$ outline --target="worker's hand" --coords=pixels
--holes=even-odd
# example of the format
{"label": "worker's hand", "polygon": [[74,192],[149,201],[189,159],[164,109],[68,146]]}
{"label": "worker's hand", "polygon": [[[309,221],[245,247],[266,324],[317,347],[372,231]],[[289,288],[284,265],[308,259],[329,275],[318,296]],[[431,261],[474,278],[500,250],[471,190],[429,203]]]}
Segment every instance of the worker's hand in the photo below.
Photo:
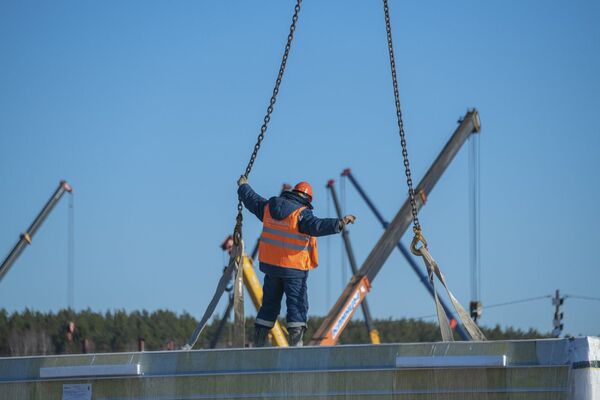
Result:
{"label": "worker's hand", "polygon": [[238,186],[240,186],[248,183],[248,179],[243,175],[241,175],[237,182]]}
{"label": "worker's hand", "polygon": [[344,228],[344,226],[348,224],[352,224],[355,222],[356,218],[354,215],[345,215],[340,221],[340,230]]}

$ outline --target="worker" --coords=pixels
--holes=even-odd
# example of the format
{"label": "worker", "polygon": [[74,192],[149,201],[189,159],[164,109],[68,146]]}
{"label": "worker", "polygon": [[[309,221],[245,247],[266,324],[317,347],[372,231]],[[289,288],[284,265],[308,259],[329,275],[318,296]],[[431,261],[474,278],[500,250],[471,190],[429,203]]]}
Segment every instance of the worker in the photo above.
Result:
{"label": "worker", "polygon": [[290,346],[302,346],[307,324],[308,301],[307,294],[307,280],[309,270],[316,268],[318,264],[317,237],[339,233],[346,224],[355,222],[355,216],[347,215],[341,219],[333,218],[318,218],[313,215],[312,208],[313,191],[309,182],[300,182],[290,191],[285,191],[279,196],[267,200],[255,193],[248,183],[247,178],[242,175],[238,181],[238,195],[245,207],[264,223],[259,246],[260,270],[265,274],[263,286],[263,303],[256,317],[254,344],[258,347],[266,347],[269,331],[274,325],[280,312],[282,297],[286,294],[288,342]]}

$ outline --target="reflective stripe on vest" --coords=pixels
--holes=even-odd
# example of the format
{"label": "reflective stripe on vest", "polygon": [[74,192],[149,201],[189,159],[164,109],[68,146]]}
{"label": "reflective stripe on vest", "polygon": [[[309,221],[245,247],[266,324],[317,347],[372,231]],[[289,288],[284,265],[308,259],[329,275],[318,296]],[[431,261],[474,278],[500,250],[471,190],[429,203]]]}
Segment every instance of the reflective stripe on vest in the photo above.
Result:
{"label": "reflective stripe on vest", "polygon": [[297,234],[288,232],[281,230],[267,227],[263,226],[263,232],[266,232],[275,235],[282,236],[288,238],[302,241],[306,241],[308,243],[310,236],[301,234]]}
{"label": "reflective stripe on vest", "polygon": [[302,251],[307,251],[311,249],[311,246],[308,245],[302,246],[290,243],[288,243],[273,239],[265,237],[261,237],[261,241],[277,246],[295,250]]}

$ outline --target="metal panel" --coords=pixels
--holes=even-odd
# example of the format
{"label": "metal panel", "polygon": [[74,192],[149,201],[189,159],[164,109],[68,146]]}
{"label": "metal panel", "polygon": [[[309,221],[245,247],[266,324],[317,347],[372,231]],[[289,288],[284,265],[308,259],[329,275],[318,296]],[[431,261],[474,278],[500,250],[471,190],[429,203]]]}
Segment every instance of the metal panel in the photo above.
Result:
{"label": "metal panel", "polygon": [[55,367],[44,367],[40,368],[40,378],[63,378],[86,377],[126,376],[137,376],[142,375],[141,364],[101,365],[69,366]]}
{"label": "metal panel", "polygon": [[[505,400],[591,400],[597,398],[593,368],[575,368],[574,363],[594,363],[600,340],[591,338],[540,340],[362,345],[325,347],[240,349],[151,352],[0,358],[0,399],[22,400],[61,400],[64,384],[93,384],[93,399],[157,399],[164,400],[187,399],[303,399],[350,398],[354,399]],[[397,368],[398,358],[445,359],[444,366]],[[66,368],[65,377],[41,377],[40,370],[46,368]],[[477,362],[484,364],[505,355],[507,366],[472,366]],[[140,365],[140,374],[118,375],[120,366],[131,368]],[[74,376],[77,371],[83,374],[89,376]],[[108,367],[110,371],[101,371],[100,367]]]}
{"label": "metal panel", "polygon": [[507,358],[505,354],[500,356],[426,356],[404,357],[396,357],[396,367],[401,368],[425,368],[448,367],[505,367],[507,364]]}

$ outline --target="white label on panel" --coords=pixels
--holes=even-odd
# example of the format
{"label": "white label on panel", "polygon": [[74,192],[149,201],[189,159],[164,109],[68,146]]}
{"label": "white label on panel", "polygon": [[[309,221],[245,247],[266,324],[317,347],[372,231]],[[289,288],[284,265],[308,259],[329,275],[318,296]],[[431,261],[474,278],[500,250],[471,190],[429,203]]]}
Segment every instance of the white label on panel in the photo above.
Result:
{"label": "white label on panel", "polygon": [[62,400],[92,400],[92,384],[63,384],[63,389]]}

